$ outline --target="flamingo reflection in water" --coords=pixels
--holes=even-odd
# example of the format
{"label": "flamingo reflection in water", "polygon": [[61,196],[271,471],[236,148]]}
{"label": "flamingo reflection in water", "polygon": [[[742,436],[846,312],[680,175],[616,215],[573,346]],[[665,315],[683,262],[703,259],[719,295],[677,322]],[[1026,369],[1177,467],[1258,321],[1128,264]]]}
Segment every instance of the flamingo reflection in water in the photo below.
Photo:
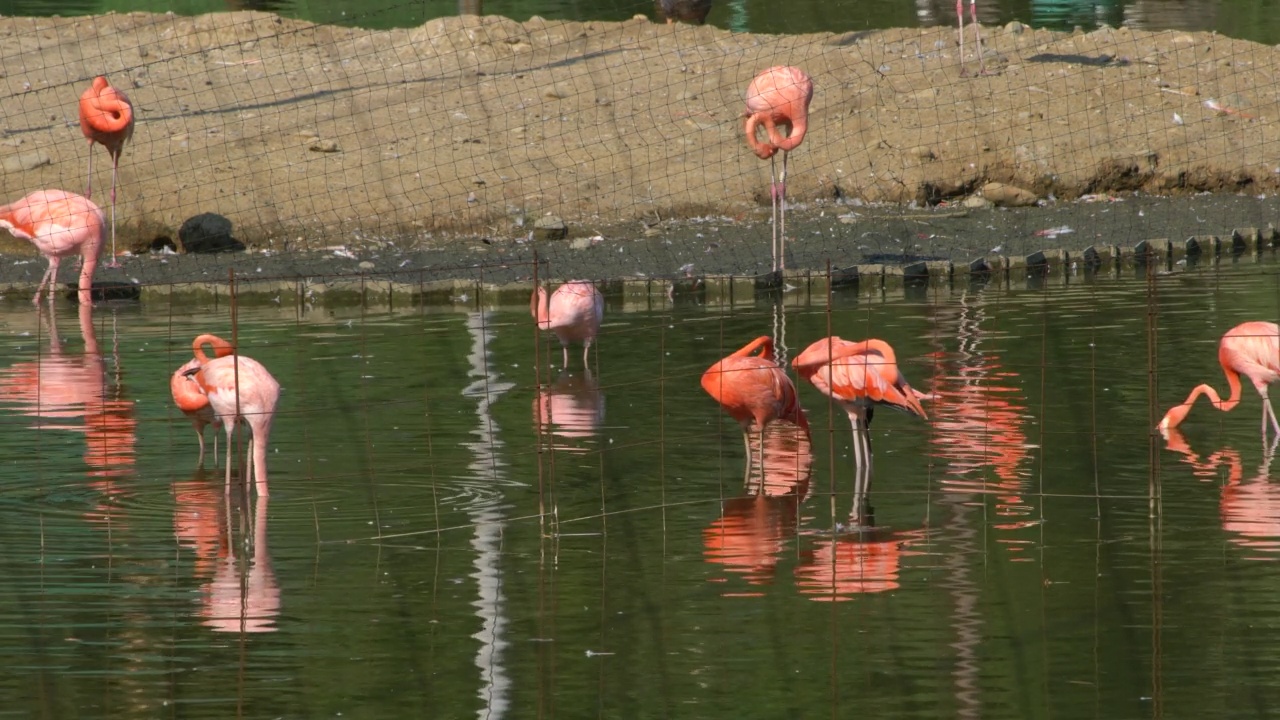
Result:
{"label": "flamingo reflection in water", "polygon": [[554,449],[582,453],[588,452],[590,448],[581,443],[584,439],[595,437],[605,416],[605,399],[593,374],[589,370],[582,374],[572,374],[566,371],[561,372],[553,384],[539,389],[534,400],[533,410],[536,427],[540,433],[547,433],[564,441],[554,443]]}
{"label": "flamingo reflection in water", "polygon": [[[1230,534],[1230,541],[1243,548],[1266,553],[1280,553],[1280,484],[1273,483],[1270,478],[1270,467],[1280,440],[1280,436],[1273,438],[1265,449],[1262,460],[1253,476],[1246,480],[1244,476],[1244,464],[1240,452],[1231,448],[1221,448],[1202,460],[1192,449],[1180,431],[1174,428],[1164,428],[1160,431],[1166,442],[1166,449],[1182,454],[1182,461],[1193,467],[1193,475],[1202,480],[1217,481],[1221,475],[1221,469],[1225,467],[1227,476],[1220,493],[1219,512],[1223,530]],[[1279,559],[1278,555],[1254,555],[1246,559],[1273,561]]]}
{"label": "flamingo reflection in water", "polygon": [[[195,552],[194,575],[201,584],[200,604],[195,614],[202,624],[217,632],[260,633],[277,631],[275,620],[280,611],[281,594],[270,558],[267,540],[267,509],[270,496],[260,496],[250,511],[247,493],[233,492],[235,499],[224,493],[216,481],[216,476],[207,476],[201,468],[190,481],[175,482],[172,487],[175,503],[173,522],[175,536],[180,547],[188,547]],[[229,518],[235,518],[240,533],[234,531]]]}
{"label": "flamingo reflection in water", "polygon": [[[771,424],[763,435],[762,466],[753,467],[745,482],[748,495],[726,499],[723,503],[722,514],[703,532],[704,556],[708,563],[722,565],[728,573],[739,574],[751,585],[771,584],[785,543],[795,535],[798,522],[798,507],[808,495],[813,459],[809,436],[802,428],[789,424]],[[759,596],[760,592],[743,592],[725,591],[724,596]],[[728,582],[728,576],[712,577],[712,582]],[[761,435],[753,434],[749,442],[759,445]],[[758,448],[748,446],[753,454]]]}
{"label": "flamingo reflection in water", "polygon": [[795,570],[798,591],[815,601],[834,602],[851,600],[856,595],[891,591],[900,587],[899,577],[903,558],[925,553],[911,548],[928,543],[927,527],[904,531],[894,531],[884,527],[840,533],[833,537],[825,531],[814,547],[801,553],[801,561]]}
{"label": "flamingo reflection in water", "polygon": [[[1027,463],[1031,446],[1023,429],[1028,420],[1016,372],[1003,368],[999,354],[980,347],[986,338],[980,326],[986,315],[983,305],[967,296],[961,301],[954,334],[960,345],[954,353],[939,351],[932,353],[934,372],[931,384],[934,433],[930,433],[931,455],[944,461],[943,488],[965,503],[984,507],[983,495],[992,497],[997,521],[992,527],[1001,533],[997,540],[1021,561],[1032,560],[1020,553],[1032,546],[1009,533],[1035,525],[1038,521],[1032,518],[1033,508],[1025,493],[1030,474]],[[950,318],[939,318],[939,326],[950,324]]]}
{"label": "flamingo reflection in water", "polygon": [[84,458],[91,486],[103,492],[103,499],[87,514],[91,520],[108,521],[112,518],[112,500],[120,491],[115,479],[131,475],[135,464],[136,423],[133,401],[122,398],[118,356],[115,363],[116,376],[109,381],[93,323],[91,304],[83,304],[78,307],[79,326],[84,346],[83,354],[71,354],[64,349],[57,327],[56,310],[40,306],[38,322],[48,321],[49,353],[40,355],[36,360],[16,363],[0,370],[0,403],[11,405],[18,412],[36,419],[33,429],[81,432],[85,437]]}

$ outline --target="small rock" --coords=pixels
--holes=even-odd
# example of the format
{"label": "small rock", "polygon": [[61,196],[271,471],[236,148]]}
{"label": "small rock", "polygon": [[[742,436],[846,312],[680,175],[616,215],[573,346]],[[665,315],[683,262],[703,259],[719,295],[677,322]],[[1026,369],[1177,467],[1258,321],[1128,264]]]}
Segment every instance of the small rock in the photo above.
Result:
{"label": "small rock", "polygon": [[370,261],[363,261],[358,264],[358,268],[364,270],[370,270],[374,268],[375,264]]}
{"label": "small rock", "polygon": [[52,164],[51,158],[42,151],[37,150],[32,152],[22,153],[4,158],[2,166],[5,173],[29,171],[42,166]]}
{"label": "small rock", "polygon": [[568,230],[566,224],[560,217],[549,215],[537,219],[534,223],[534,238],[537,240],[557,240],[564,239],[567,235]]}
{"label": "small rock", "polygon": [[556,100],[568,98],[572,93],[567,88],[562,85],[553,85],[544,89],[542,94],[544,98]]}
{"label": "small rock", "polygon": [[574,250],[583,250],[592,246],[595,242],[593,238],[587,237],[578,238],[570,242],[570,248]]}
{"label": "small rock", "polygon": [[971,209],[983,209],[992,207],[992,202],[984,197],[976,195],[972,195],[968,197],[961,203],[963,207]]}
{"label": "small rock", "polygon": [[185,252],[191,254],[202,254],[245,251],[245,245],[231,236],[232,224],[226,217],[215,213],[202,213],[186,220],[179,229],[179,239]]}
{"label": "small rock", "polygon": [[317,139],[309,145],[309,150],[324,153],[333,153],[340,152],[340,148],[336,142],[332,140],[321,140]]}
{"label": "small rock", "polygon": [[1019,207],[1035,205],[1037,197],[1034,193],[1018,187],[997,182],[989,182],[982,187],[982,195],[995,205],[1006,207]]}
{"label": "small rock", "polygon": [[1006,24],[1003,29],[1005,33],[1010,34],[1019,35],[1030,28],[1017,20],[1014,20]]}

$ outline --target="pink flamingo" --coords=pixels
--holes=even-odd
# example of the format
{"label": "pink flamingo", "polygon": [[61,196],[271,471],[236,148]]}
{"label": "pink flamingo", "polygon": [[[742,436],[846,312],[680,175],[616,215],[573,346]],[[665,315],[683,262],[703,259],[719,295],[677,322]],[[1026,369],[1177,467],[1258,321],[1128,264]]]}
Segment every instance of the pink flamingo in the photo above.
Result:
{"label": "pink flamingo", "polygon": [[801,428],[807,440],[810,435],[807,420],[799,404],[795,388],[791,380],[772,358],[773,342],[770,337],[760,336],[710,367],[701,377],[701,387],[714,399],[741,425],[749,475],[754,461],[751,445],[751,431],[757,432],[760,438],[760,468],[764,468],[764,435],[767,425],[778,420],[786,420]]}
{"label": "pink flamingo", "polygon": [[[806,135],[808,109],[813,93],[813,82],[801,68],[788,66],[777,66],[766,69],[754,77],[746,91],[746,119],[744,128],[748,145],[760,159],[771,159],[771,181],[770,192],[773,215],[773,271],[785,269],[785,189],[788,153],[800,145]],[[775,173],[775,154],[782,150],[782,165],[780,178]],[[757,136],[757,128],[764,127],[768,139],[761,141]],[[779,127],[786,127],[787,135],[781,133]]]}
{"label": "pink flamingo", "polygon": [[920,404],[920,400],[931,397],[913,389],[897,367],[895,353],[887,342],[875,338],[853,343],[832,335],[814,342],[793,360],[793,366],[803,378],[824,394],[836,401],[844,408],[851,422],[856,467],[854,521],[857,526],[867,526],[870,515],[868,500],[872,460],[869,427],[875,405],[884,405],[928,420],[928,416]]}
{"label": "pink flamingo", "polygon": [[92,303],[92,281],[102,247],[104,219],[101,209],[88,198],[61,190],[51,189],[33,192],[14,202],[0,207],[0,226],[6,229],[15,237],[32,242],[40,253],[48,259],[49,265],[33,298],[33,304],[37,304],[44,287],[49,286],[49,301],[52,303],[57,284],[57,273],[61,259],[78,253],[82,259],[78,289],[78,302],[86,305]]}
{"label": "pink flamingo", "polygon": [[[203,432],[206,426],[218,423],[204,390],[194,378],[187,373],[208,361],[201,348],[196,348],[197,356],[180,367],[172,374],[170,382],[171,394],[176,405],[191,421],[198,437],[200,450],[197,466],[203,466],[205,449]],[[210,336],[216,357],[224,357],[233,354],[234,350],[229,342],[215,336]],[[214,462],[217,463],[217,437],[215,433],[214,440]]]}
{"label": "pink flamingo", "polygon": [[[979,74],[986,74],[985,63],[982,51],[980,28],[976,13],[976,0],[969,0],[971,23],[974,29],[975,39],[979,64]],[[963,0],[956,0],[956,8],[959,24],[959,35],[960,61],[962,63],[961,76],[967,75],[967,70],[963,67],[964,57],[964,19]]]}
{"label": "pink flamingo", "polygon": [[1182,403],[1169,409],[1156,427],[1160,430],[1168,430],[1176,427],[1185,419],[1200,394],[1207,395],[1213,405],[1224,412],[1232,410],[1239,403],[1241,396],[1240,374],[1247,376],[1263,400],[1262,431],[1264,444],[1266,440],[1268,417],[1275,432],[1280,436],[1280,426],[1268,396],[1268,385],[1280,379],[1280,328],[1274,323],[1250,320],[1227,331],[1220,340],[1218,357],[1230,389],[1230,397],[1224,401],[1213,388],[1206,384],[1197,385]]}
{"label": "pink flamingo", "polygon": [[193,376],[207,397],[216,419],[225,429],[227,441],[226,485],[230,486],[232,437],[237,422],[243,422],[249,425],[252,435],[250,449],[246,454],[246,462],[252,470],[258,497],[268,497],[266,457],[267,446],[274,414],[279,395],[279,384],[261,363],[246,356],[236,354],[208,359],[201,347],[208,342],[216,348],[220,338],[204,333],[193,340],[193,352],[200,365],[186,371],[186,375]]}
{"label": "pink flamingo", "polygon": [[116,189],[119,159],[125,144],[132,136],[134,125],[132,105],[124,93],[112,87],[103,76],[94,77],[91,87],[82,92],[79,101],[79,118],[82,132],[89,142],[90,150],[86,188],[86,197],[91,197],[93,144],[100,143],[106,148],[113,163],[111,202],[111,232],[112,246],[111,259],[105,266],[115,268],[120,266],[116,259]]}
{"label": "pink flamingo", "polygon": [[563,367],[568,367],[568,347],[571,342],[583,342],[583,365],[588,367],[588,355],[590,347],[597,336],[604,312],[604,300],[602,294],[591,282],[578,280],[564,283],[549,297],[545,288],[539,287],[532,293],[530,310],[539,328],[552,330],[560,341],[563,351]]}

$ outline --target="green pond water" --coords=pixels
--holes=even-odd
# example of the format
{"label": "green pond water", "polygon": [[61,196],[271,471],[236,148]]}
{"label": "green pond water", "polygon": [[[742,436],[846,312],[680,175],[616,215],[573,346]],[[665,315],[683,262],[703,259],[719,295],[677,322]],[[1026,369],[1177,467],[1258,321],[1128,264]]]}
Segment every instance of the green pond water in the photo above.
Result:
{"label": "green pond water", "polygon": [[[550,19],[622,21],[641,13],[655,18],[653,0],[391,0],[370,0],[358,3],[347,0],[0,0],[0,14],[21,16],[82,15],[132,11],[173,12],[188,15],[234,10],[262,10],[316,22],[376,28],[413,27],[435,18],[457,15],[463,6],[522,21],[536,15]],[[1036,26],[1069,31],[1077,25],[1090,30],[1102,24],[1155,30],[1170,29],[1218,31],[1229,36],[1269,44],[1280,42],[1280,13],[1275,12],[1274,0],[1029,0],[985,0],[976,4],[981,22],[991,25],[1017,20]],[[717,0],[707,20],[712,25],[737,31],[772,33],[846,32],[898,27],[924,27],[956,24],[955,3],[939,0]]]}
{"label": "green pond water", "polygon": [[[1276,317],[1280,280],[1273,266],[1246,264],[1145,281],[1104,278],[921,291],[904,300],[837,292],[830,305],[788,306],[780,323],[770,299],[726,312],[688,303],[632,312],[611,298],[589,379],[576,359],[558,376],[559,344],[536,336],[526,310],[238,308],[242,352],[268,366],[284,387],[269,451],[270,500],[224,493],[221,462],[197,471],[195,433],[171,402],[166,381],[201,331],[231,336],[229,307],[58,307],[53,317],[15,301],[0,310],[0,657],[0,718],[817,717],[1267,717],[1280,698],[1280,477],[1273,479],[1259,435],[1260,402],[1250,388],[1234,413],[1200,405],[1171,443],[1149,431],[1160,414],[1202,380],[1224,389],[1214,350],[1220,333],[1244,320]],[[890,341],[908,380],[927,393],[930,421],[882,410],[873,421],[875,534],[840,534],[853,506],[849,422],[808,385],[799,390],[814,429],[811,449],[782,432],[769,435],[764,495],[743,489],[744,453],[738,428],[698,386],[700,374],[721,356],[778,326],[791,355],[828,332]]]}

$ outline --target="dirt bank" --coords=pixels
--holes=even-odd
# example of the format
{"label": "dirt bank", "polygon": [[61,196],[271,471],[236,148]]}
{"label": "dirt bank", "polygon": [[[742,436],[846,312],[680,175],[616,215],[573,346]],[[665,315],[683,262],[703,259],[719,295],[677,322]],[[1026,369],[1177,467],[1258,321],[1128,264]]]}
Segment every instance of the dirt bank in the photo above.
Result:
{"label": "dirt bank", "polygon": [[[120,222],[126,246],[173,234],[186,217],[209,210],[227,215],[245,242],[278,250],[328,246],[425,248],[438,246],[457,231],[508,240],[525,235],[536,218],[551,212],[566,219],[574,235],[634,235],[662,219],[713,216],[723,226],[759,222],[769,170],[745,149],[740,130],[743,89],[756,71],[779,62],[803,66],[815,79],[811,132],[793,158],[788,194],[811,214],[848,212],[837,203],[957,200],[995,179],[1064,201],[1086,193],[1141,191],[1176,195],[1202,191],[1266,193],[1279,186],[1277,49],[1208,34],[1111,30],[1076,35],[1016,28],[987,28],[989,76],[961,77],[954,34],[945,28],[836,35],[762,36],[636,20],[621,23],[515,22],[500,17],[440,19],[409,30],[376,31],[320,26],[259,13],[230,13],[192,18],[138,13],[87,18],[0,18],[6,53],[0,96],[4,108],[0,197],[13,198],[38,187],[82,188],[87,149],[76,122],[76,97],[94,74],[103,73],[128,92],[137,110],[136,132],[121,167]],[[98,148],[95,200],[105,201],[106,155]],[[1222,115],[1204,105],[1210,98],[1246,112]]]}

